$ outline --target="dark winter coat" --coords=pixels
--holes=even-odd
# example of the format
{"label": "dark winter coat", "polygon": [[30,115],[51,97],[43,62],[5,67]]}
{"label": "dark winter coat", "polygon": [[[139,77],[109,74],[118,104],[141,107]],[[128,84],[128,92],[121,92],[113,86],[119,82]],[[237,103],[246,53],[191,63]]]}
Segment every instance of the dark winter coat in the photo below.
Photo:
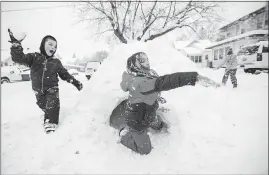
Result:
{"label": "dark winter coat", "polygon": [[136,76],[135,75],[124,72],[122,76],[122,81],[120,85],[123,91],[129,91],[129,95],[128,100],[126,107],[126,115],[125,119],[128,126],[136,130],[142,130],[148,127],[153,120],[156,114],[156,110],[157,110],[159,106],[157,101],[158,97],[158,93],[162,91],[166,91],[187,85],[195,85],[197,78],[198,72],[185,72],[170,74],[162,76],[155,78]]}
{"label": "dark winter coat", "polygon": [[59,81],[58,76],[59,75],[61,79],[70,82],[75,82],[78,80],[75,80],[73,76],[68,73],[68,72],[63,66],[60,60],[56,58],[52,57],[48,58],[43,54],[35,52],[36,53],[31,53],[25,54],[23,53],[23,49],[20,45],[16,47],[12,46],[11,49],[11,56],[12,60],[16,63],[22,64],[27,66],[30,67],[30,75],[32,83],[32,89],[35,91],[39,92],[43,92],[50,88],[57,86]]}

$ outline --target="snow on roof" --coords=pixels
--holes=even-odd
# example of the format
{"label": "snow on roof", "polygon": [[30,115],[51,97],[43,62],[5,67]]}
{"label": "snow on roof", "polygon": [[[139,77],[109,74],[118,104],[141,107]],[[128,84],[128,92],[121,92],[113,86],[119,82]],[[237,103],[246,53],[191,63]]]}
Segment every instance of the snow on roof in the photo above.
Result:
{"label": "snow on roof", "polygon": [[195,48],[191,47],[187,47],[183,49],[188,55],[202,55],[203,51],[202,53],[202,50]]}
{"label": "snow on roof", "polygon": [[268,47],[268,41],[258,41],[260,42],[250,44],[248,45],[243,46],[242,48],[244,48],[254,46],[258,46],[263,45],[267,47]]}
{"label": "snow on roof", "polygon": [[175,41],[174,43],[174,47],[179,50],[184,48],[191,44],[193,41],[189,40],[185,41]]}
{"label": "snow on roof", "polygon": [[222,40],[222,41],[217,42],[212,45],[206,48],[208,49],[221,45],[227,43],[234,41],[234,40],[238,40],[242,38],[247,37],[254,35],[262,34],[266,35],[267,34],[268,36],[268,31],[266,30],[253,30],[255,31],[250,31],[243,34],[238,35],[233,37],[231,37],[227,39]]}
{"label": "snow on roof", "polygon": [[261,7],[260,7],[250,13],[248,13],[236,19],[231,22],[227,22],[220,28],[218,29],[221,30],[228,27],[233,25],[239,21],[241,20],[244,21],[248,19],[250,17],[251,17],[252,14],[258,13],[258,14],[262,12],[263,12],[263,11],[265,8],[265,6]]}
{"label": "snow on roof", "polygon": [[179,50],[184,48],[189,47],[192,45],[197,48],[199,49],[203,49],[202,50],[209,46],[213,44],[210,40],[191,40],[193,41],[187,40],[189,41],[178,41],[174,42],[174,47]]}
{"label": "snow on roof", "polygon": [[204,49],[209,46],[213,44],[214,43],[209,40],[196,40],[198,41],[194,44],[201,49]]}

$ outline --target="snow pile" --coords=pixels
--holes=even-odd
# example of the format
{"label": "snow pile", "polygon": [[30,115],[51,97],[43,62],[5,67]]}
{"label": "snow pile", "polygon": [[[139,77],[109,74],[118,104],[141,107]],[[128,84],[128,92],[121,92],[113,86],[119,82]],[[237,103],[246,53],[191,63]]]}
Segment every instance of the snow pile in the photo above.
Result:
{"label": "snow pile", "polygon": [[[77,105],[79,109],[83,110],[83,108],[88,109],[88,106],[94,105],[96,109],[103,111],[107,110],[106,117],[108,117],[110,113],[117,103],[117,102],[123,98],[126,98],[128,93],[123,92],[120,87],[121,77],[122,79],[122,74],[126,69],[127,59],[133,54],[137,52],[144,52],[148,55],[151,66],[151,68],[157,71],[159,75],[162,75],[177,72],[192,71],[196,71],[198,70],[193,62],[188,58],[183,55],[175,49],[168,43],[164,40],[161,39],[154,42],[150,42],[146,43],[142,42],[134,42],[127,45],[123,44],[115,48],[109,55],[107,59],[103,63],[97,71],[93,75],[89,83],[85,84],[85,88],[79,97],[79,101]],[[89,98],[93,96],[98,96],[98,100],[92,97],[93,101],[92,102]],[[114,105],[101,105],[104,103],[110,104],[112,103]],[[96,102],[100,100],[100,104]],[[108,109],[107,106],[111,106]]]}

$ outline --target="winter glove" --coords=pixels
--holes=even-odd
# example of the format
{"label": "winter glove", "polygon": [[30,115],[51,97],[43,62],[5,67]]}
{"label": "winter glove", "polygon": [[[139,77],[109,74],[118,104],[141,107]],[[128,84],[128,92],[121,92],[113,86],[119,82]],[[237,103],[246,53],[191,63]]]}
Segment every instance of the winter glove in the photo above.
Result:
{"label": "winter glove", "polygon": [[21,44],[21,42],[25,39],[26,35],[25,33],[19,34],[21,35],[16,37],[16,39],[10,29],[8,29],[9,34],[10,38],[10,41],[7,41],[13,44],[14,43]]}
{"label": "winter glove", "polygon": [[162,97],[159,97],[157,100],[162,104],[166,103],[166,99]]}
{"label": "winter glove", "polygon": [[197,78],[197,82],[201,85],[205,87],[210,87],[219,88],[221,85],[218,83],[204,76],[200,75],[198,75]]}
{"label": "winter glove", "polygon": [[83,84],[78,81],[79,80],[73,79],[72,83],[79,91],[82,90],[83,86]]}
{"label": "winter glove", "polygon": [[15,50],[19,50],[23,49],[20,43],[13,43],[12,42],[11,49]]}

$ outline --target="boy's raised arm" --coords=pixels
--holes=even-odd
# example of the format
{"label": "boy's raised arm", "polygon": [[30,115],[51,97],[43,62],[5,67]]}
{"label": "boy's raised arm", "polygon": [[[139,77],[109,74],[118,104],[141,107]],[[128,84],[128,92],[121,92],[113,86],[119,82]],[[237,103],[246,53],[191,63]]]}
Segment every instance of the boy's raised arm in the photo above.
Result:
{"label": "boy's raised arm", "polygon": [[27,66],[30,67],[31,67],[32,64],[34,59],[34,53],[32,53],[24,54],[23,49],[21,45],[22,44],[17,43],[13,43],[10,49],[11,49],[11,59],[16,63],[22,64]]}

